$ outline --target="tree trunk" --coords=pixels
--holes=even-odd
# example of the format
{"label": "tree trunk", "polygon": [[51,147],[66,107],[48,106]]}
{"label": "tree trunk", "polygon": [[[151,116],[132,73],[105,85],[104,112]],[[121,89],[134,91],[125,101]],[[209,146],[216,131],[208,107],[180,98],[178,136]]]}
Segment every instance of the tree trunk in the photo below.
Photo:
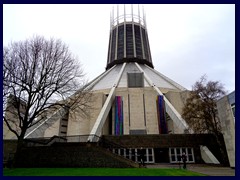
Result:
{"label": "tree trunk", "polygon": [[22,148],[24,147],[24,134],[26,133],[21,133],[21,134],[18,138],[16,151],[15,154],[13,161],[13,165],[11,166],[15,167],[18,167],[20,162],[19,159],[21,155]]}

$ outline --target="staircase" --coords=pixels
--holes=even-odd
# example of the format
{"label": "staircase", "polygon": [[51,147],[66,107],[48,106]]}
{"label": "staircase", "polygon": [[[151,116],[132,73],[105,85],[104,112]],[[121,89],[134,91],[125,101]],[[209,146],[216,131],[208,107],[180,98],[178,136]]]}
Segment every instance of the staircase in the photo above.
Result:
{"label": "staircase", "polygon": [[[138,167],[139,165],[133,161],[113,153],[109,147],[112,146],[116,146],[116,144],[107,144],[107,142],[102,143],[101,139],[98,143],[86,142],[69,142],[74,138],[68,137],[59,137],[55,136],[47,140],[41,140],[39,139],[34,141],[33,139],[27,141],[27,146],[22,149],[21,155],[17,161],[17,167],[26,167],[30,168],[37,167],[90,167],[100,167],[123,168],[127,168]],[[83,138],[89,137],[89,135],[85,137]]]}

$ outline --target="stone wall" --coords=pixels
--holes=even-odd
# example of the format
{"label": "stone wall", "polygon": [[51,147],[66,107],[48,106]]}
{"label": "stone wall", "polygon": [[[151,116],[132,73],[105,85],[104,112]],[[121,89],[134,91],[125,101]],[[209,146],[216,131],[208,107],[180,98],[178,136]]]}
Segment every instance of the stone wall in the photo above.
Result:
{"label": "stone wall", "polygon": [[[162,135],[134,135],[128,136],[130,135],[116,136],[103,136],[103,139],[105,139],[108,141],[113,142],[127,148],[138,148],[142,147],[151,148],[159,148],[180,147],[190,147],[194,149],[194,151],[195,159],[196,163],[203,163],[203,160],[201,158],[200,149],[200,145],[203,145],[208,147],[209,149],[214,155],[222,164],[226,165],[228,165],[223,163],[226,162],[222,158],[218,145],[215,138],[212,134],[164,134]],[[223,139],[223,137],[222,136],[221,140],[224,145]],[[226,154],[226,150],[225,148],[225,152]]]}
{"label": "stone wall", "polygon": [[[116,96],[122,96],[123,100],[123,133],[127,135],[131,132],[143,132],[149,134],[159,134],[158,123],[157,108],[156,104],[157,92],[151,87],[147,87],[143,88],[116,88]],[[88,103],[89,107],[87,110],[87,115],[84,115],[78,108],[69,110],[69,114],[67,124],[63,126],[66,130],[65,134],[61,134],[62,122],[63,118],[65,114],[58,114],[51,116],[53,114],[49,113],[48,116],[52,118],[42,125],[29,135],[28,138],[45,137],[50,137],[56,135],[63,135],[69,136],[90,134],[93,127],[110,90],[110,89],[103,90],[93,91]],[[102,134],[105,135],[114,134],[115,104],[113,101],[111,112],[110,110],[111,115],[108,116],[102,130]],[[172,92],[168,91],[169,101],[173,103],[173,106],[179,111],[181,110],[182,100],[180,96],[184,95],[185,91],[181,93],[182,92]],[[174,124],[174,123],[170,118],[167,122],[169,132],[174,133],[181,133]],[[27,134],[36,128],[37,125],[30,128],[26,134]]]}
{"label": "stone wall", "polygon": [[20,158],[17,161],[17,167],[55,167],[53,168],[62,167],[114,167],[116,168],[137,167],[137,164],[127,159],[122,158],[117,155],[113,154],[105,149],[93,144],[89,145],[85,143],[56,143],[51,146],[47,146],[29,147],[23,148]]}
{"label": "stone wall", "polygon": [[[55,143],[51,146],[47,146],[29,147],[23,149],[21,157],[18,162],[19,167],[130,167],[134,166],[134,163],[126,159],[121,158],[114,154],[101,147],[95,145],[91,143],[92,146],[86,146],[86,143]],[[171,134],[165,135],[132,135],[112,136],[108,135],[101,138],[114,146],[114,143],[117,144],[117,148],[139,148],[141,147],[158,149],[161,148],[169,148],[186,147],[193,148],[194,151],[195,163],[204,163],[201,157],[200,149],[200,145],[207,146],[209,150],[213,153],[216,158],[223,164],[224,161],[220,153],[218,145],[214,136],[210,134]],[[15,153],[16,141],[4,140],[4,160],[7,160],[9,153]],[[229,164],[224,164],[226,166]],[[223,137],[222,140],[223,143]],[[226,148],[225,151],[226,154]]]}
{"label": "stone wall", "polygon": [[218,114],[221,122],[222,130],[222,131],[224,135],[224,140],[226,145],[227,151],[228,156],[230,164],[231,167],[235,167],[235,122],[232,110],[228,100],[228,97],[226,96],[222,98],[217,102]]}
{"label": "stone wall", "polygon": [[6,161],[10,158],[11,158],[11,154],[14,154],[16,151],[17,144],[17,140],[4,140],[3,143],[3,160]]}
{"label": "stone wall", "polygon": [[[158,125],[157,108],[156,103],[157,93],[152,87],[138,88],[116,88],[116,96],[122,96],[123,100],[123,121],[124,134],[128,135],[132,131],[143,131],[149,134],[159,134]],[[82,135],[90,133],[110,90],[110,89],[106,90],[99,90],[93,92],[93,102],[89,103],[90,109],[88,117],[82,117],[80,112],[75,112],[71,111],[69,118],[68,129],[67,135]],[[181,92],[172,92],[172,95],[169,91],[169,99],[173,104],[173,105],[181,114],[182,103],[183,97],[185,97],[187,93],[185,91]],[[115,104],[113,101],[111,113],[108,117],[103,128],[102,133],[104,135],[109,135],[109,132],[115,133],[114,132]],[[172,120],[168,121],[169,126],[168,130],[174,133],[179,133],[179,130],[173,124]],[[109,130],[109,125],[113,126],[112,127],[112,131]],[[112,120],[112,123],[108,122]],[[167,92],[168,90],[164,90]],[[111,119],[109,118],[111,115]]]}

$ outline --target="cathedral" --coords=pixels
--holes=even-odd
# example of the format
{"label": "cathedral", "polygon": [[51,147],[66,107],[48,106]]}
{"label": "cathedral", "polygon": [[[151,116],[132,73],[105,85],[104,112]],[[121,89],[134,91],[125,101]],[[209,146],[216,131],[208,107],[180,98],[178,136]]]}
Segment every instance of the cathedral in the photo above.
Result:
{"label": "cathedral", "polygon": [[[68,137],[68,142],[74,141],[75,142],[80,141],[80,137],[86,137],[83,141],[90,142],[94,142],[98,141],[98,137],[105,137],[120,142],[125,142],[125,148],[114,149],[113,152],[135,161],[138,161],[138,157],[132,155],[138,152],[141,146],[143,146],[146,154],[146,163],[152,163],[163,162],[172,163],[176,163],[180,161],[179,156],[184,152],[187,156],[187,162],[192,163],[207,162],[216,164],[220,163],[213,154],[214,150],[208,150],[214,147],[207,146],[206,141],[209,136],[200,137],[198,142],[193,142],[197,136],[191,136],[194,132],[190,129],[185,121],[181,116],[184,103],[189,94],[188,90],[176,82],[154,69],[154,64],[157,61],[152,60],[145,14],[138,6],[137,13],[133,13],[133,5],[128,13],[126,9],[124,4],[123,11],[120,11],[118,6],[111,14],[110,23],[110,30],[108,51],[105,71],[85,86],[84,90],[91,94],[88,104],[87,115],[83,115],[81,110],[61,107],[54,112],[48,112],[44,121],[30,128],[25,135],[25,139],[38,138],[50,138],[54,136]],[[11,133],[6,130],[4,132],[4,139],[10,139],[14,138]],[[180,142],[176,144],[174,140]],[[140,139],[136,140],[138,136]]]}

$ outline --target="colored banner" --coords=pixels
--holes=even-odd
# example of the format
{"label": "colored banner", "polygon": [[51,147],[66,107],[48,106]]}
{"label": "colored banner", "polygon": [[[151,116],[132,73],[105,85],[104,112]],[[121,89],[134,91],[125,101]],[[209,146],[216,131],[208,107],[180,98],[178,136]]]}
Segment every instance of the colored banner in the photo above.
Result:
{"label": "colored banner", "polygon": [[115,99],[115,135],[123,135],[123,101],[121,96],[116,96]]}
{"label": "colored banner", "polygon": [[159,134],[168,134],[168,131],[166,119],[165,104],[164,99],[162,95],[158,95],[160,96],[157,96],[157,106],[158,120],[159,130]]}

